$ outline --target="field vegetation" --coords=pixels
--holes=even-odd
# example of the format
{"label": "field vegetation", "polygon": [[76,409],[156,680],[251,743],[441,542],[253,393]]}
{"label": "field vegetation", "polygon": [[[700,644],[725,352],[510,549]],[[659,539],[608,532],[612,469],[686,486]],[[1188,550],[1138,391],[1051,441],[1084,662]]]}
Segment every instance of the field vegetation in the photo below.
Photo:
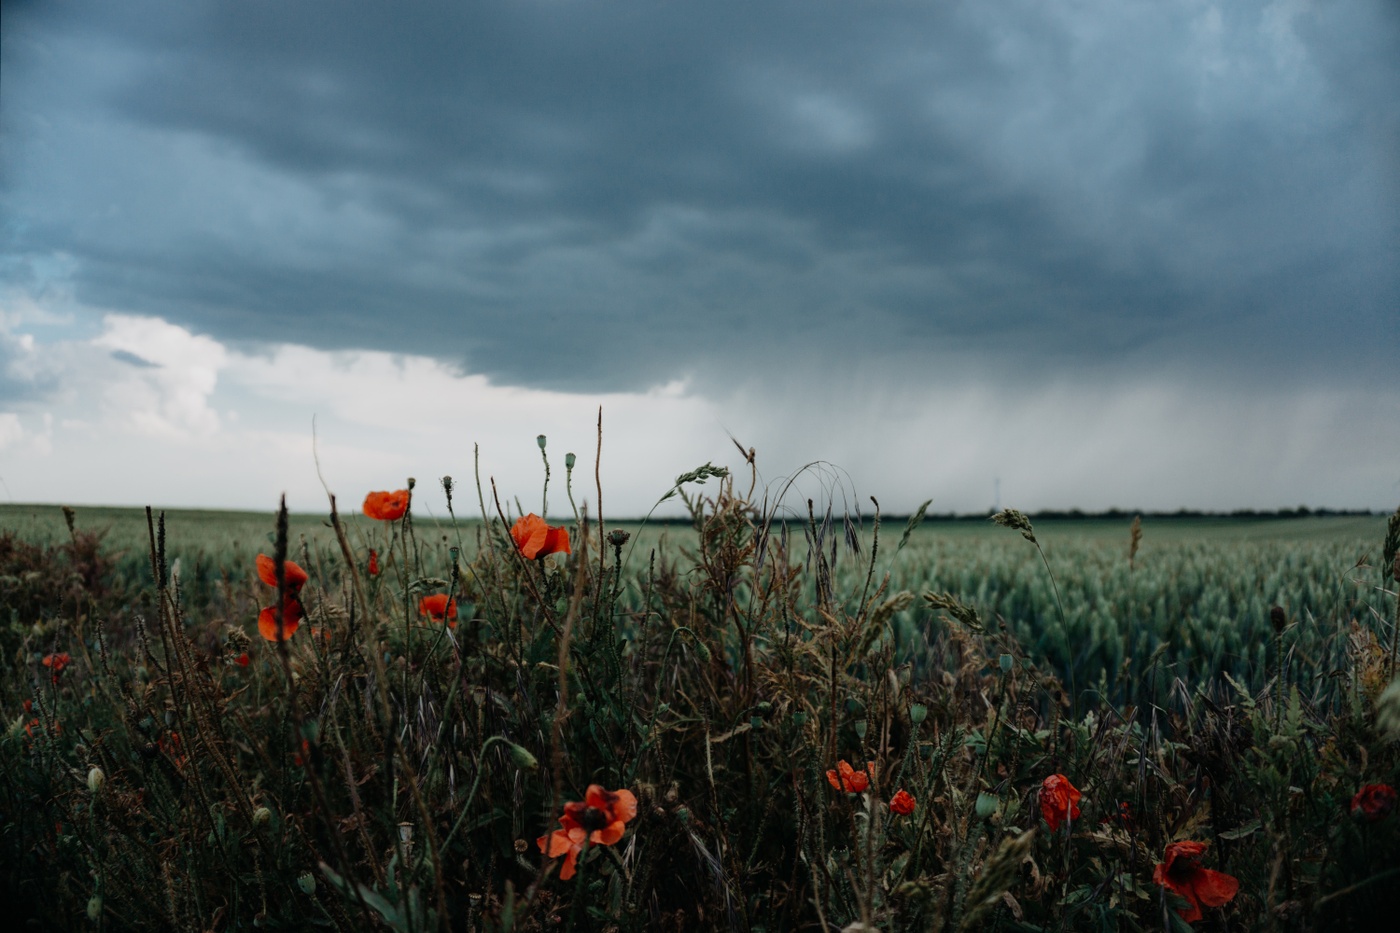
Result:
{"label": "field vegetation", "polygon": [[1400,835],[1393,788],[1400,777],[1400,689],[1395,682],[1399,516],[1033,522],[1012,509],[985,521],[886,520],[873,500],[801,498],[761,486],[751,453],[739,476],[706,464],[656,491],[689,515],[685,524],[603,522],[583,508],[568,456],[563,487],[497,489],[491,480],[447,487],[453,515],[419,515],[407,491],[315,515],[0,508],[0,710],[0,892],[35,929],[152,930],[1022,930],[1340,929],[1377,923],[1400,907]]}

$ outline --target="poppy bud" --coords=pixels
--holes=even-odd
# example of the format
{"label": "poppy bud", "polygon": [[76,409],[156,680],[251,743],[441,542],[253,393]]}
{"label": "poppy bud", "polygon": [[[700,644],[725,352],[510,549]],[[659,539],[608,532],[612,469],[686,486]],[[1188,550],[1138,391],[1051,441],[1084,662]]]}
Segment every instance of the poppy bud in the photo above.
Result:
{"label": "poppy bud", "polygon": [[92,767],[88,773],[87,778],[87,785],[91,793],[96,794],[100,792],[102,787],[105,782],[105,773],[98,767]]}
{"label": "poppy bud", "polygon": [[923,704],[913,704],[910,708],[909,713],[911,722],[917,725],[921,723],[926,719],[928,711],[927,706]]}
{"label": "poppy bud", "polygon": [[535,756],[525,748],[515,743],[509,743],[512,761],[520,770],[532,772],[538,769],[539,763]]}

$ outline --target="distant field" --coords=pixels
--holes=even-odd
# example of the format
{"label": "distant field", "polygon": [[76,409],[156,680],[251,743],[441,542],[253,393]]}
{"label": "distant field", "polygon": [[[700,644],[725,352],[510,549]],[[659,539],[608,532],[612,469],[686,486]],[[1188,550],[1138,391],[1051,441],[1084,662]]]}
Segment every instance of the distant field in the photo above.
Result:
{"label": "distant field", "polygon": [[[1148,518],[1132,570],[1128,561],[1130,522],[1089,519],[1041,521],[1034,527],[1056,585],[1034,547],[1015,532],[983,520],[925,520],[899,549],[904,520],[882,523],[873,586],[889,575],[888,592],[947,592],[973,606],[990,626],[1002,621],[1027,650],[1122,701],[1130,684],[1139,689],[1151,654],[1163,644],[1152,695],[1159,699],[1176,676],[1189,680],[1226,673],[1257,688],[1268,677],[1269,609],[1282,605],[1293,623],[1294,649],[1324,666],[1338,658],[1350,624],[1368,622],[1380,578],[1372,567],[1387,524],[1384,516],[1326,516],[1284,518]],[[188,606],[217,604],[229,585],[253,591],[255,556],[272,550],[275,522],[272,513],[172,510],[165,513],[167,553],[179,566]],[[104,545],[131,583],[150,583],[147,519],[142,509],[77,508],[76,527],[103,533]],[[662,560],[688,561],[699,540],[693,528],[678,523],[609,523],[634,535],[624,550],[627,571],[637,575],[622,597],[623,604],[638,602],[652,548]],[[865,516],[853,550],[839,517],[822,533],[824,553],[835,543],[833,579],[836,594],[852,607],[863,592],[874,535],[872,516]],[[470,562],[480,545],[481,521],[416,518],[414,539],[421,559],[441,568],[454,544]],[[326,581],[337,579],[341,557],[326,515],[290,515],[290,554],[321,568]],[[0,525],[36,542],[57,543],[68,533],[59,505],[0,505]],[[933,614],[918,600],[892,617],[894,635],[907,655],[924,659]],[[352,544],[365,552],[376,544],[379,523],[351,514],[344,517]],[[794,559],[807,560],[809,529],[805,521],[787,521]]]}

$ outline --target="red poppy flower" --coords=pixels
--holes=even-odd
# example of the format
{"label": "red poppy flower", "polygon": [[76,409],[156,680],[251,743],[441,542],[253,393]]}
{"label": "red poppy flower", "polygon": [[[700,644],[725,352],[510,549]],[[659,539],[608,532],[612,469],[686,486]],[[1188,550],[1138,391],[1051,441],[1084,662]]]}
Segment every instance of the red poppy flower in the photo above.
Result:
{"label": "red poppy flower", "polygon": [[177,768],[182,770],[188,759],[188,755],[183,752],[183,743],[178,732],[170,731],[168,741],[158,737],[155,744],[159,750],[169,756]]}
{"label": "red poppy flower", "polygon": [[567,529],[562,526],[550,526],[538,515],[531,513],[518,519],[511,528],[511,535],[517,547],[526,559],[534,559],[556,553],[571,554],[570,542]]}
{"label": "red poppy flower", "polygon": [[837,770],[827,770],[826,775],[829,782],[836,790],[851,793],[862,793],[869,787],[869,776],[874,774],[874,762],[867,762],[868,771],[857,771],[848,763],[844,760],[839,760]]}
{"label": "red poppy flower", "polygon": [[245,652],[239,655],[235,660],[236,664],[242,667],[247,667],[250,662],[250,656]]}
{"label": "red poppy flower", "polygon": [[[423,597],[419,600],[419,608],[420,614],[425,615],[434,621],[440,622],[444,620],[444,616],[449,620],[455,620],[457,616],[457,608],[454,600],[450,600],[446,594],[436,594]],[[455,627],[455,621],[448,621],[449,627]]]}
{"label": "red poppy flower", "polygon": [[537,838],[537,845],[546,856],[553,858],[564,855],[565,861],[560,873],[560,880],[570,880],[575,874],[577,857],[582,851],[585,841],[598,845],[612,845],[619,841],[625,830],[625,824],[637,815],[637,802],[635,796],[628,790],[607,791],[601,785],[590,785],[586,792],[585,801],[567,803],[559,822],[563,828]]}
{"label": "red poppy flower", "polygon": [[904,789],[900,789],[895,794],[890,801],[889,806],[890,810],[894,813],[906,816],[912,814],[916,806],[916,799]]}
{"label": "red poppy flower", "polygon": [[[293,594],[288,594],[282,606],[282,641],[289,639],[296,631],[304,614],[303,608],[299,600]],[[276,607],[266,607],[261,611],[258,621],[259,631],[263,638],[270,642],[278,642],[277,626],[278,622]]]}
{"label": "red poppy flower", "polygon": [[1079,819],[1081,812],[1077,802],[1081,799],[1081,792],[1072,785],[1067,777],[1062,774],[1054,774],[1044,779],[1040,793],[1040,804],[1043,816],[1052,833],[1057,830],[1063,821]]}
{"label": "red poppy flower", "polygon": [[1239,888],[1238,879],[1225,873],[1201,867],[1197,859],[1209,845],[1205,842],[1185,841],[1169,844],[1165,851],[1165,862],[1157,864],[1154,869],[1153,882],[1168,888],[1188,901],[1188,907],[1178,911],[1184,921],[1191,923],[1202,918],[1201,904],[1217,908],[1232,900]]}
{"label": "red poppy flower", "polygon": [[1385,817],[1394,810],[1396,803],[1396,791],[1388,784],[1369,784],[1362,787],[1352,800],[1350,809],[1353,816],[1368,822],[1375,822]]}
{"label": "red poppy flower", "polygon": [[407,512],[410,501],[410,492],[406,489],[402,489],[391,492],[383,491],[372,492],[367,495],[363,505],[363,511],[366,516],[373,519],[387,521],[399,520]]}
{"label": "red poppy flower", "polygon": [[52,670],[52,683],[59,683],[59,675],[62,671],[71,661],[71,657],[69,653],[61,653],[49,654],[44,656],[41,663]]}
{"label": "red poppy flower", "polygon": [[[295,562],[289,560],[284,562],[284,582],[288,591],[294,593],[299,592],[302,587],[308,580],[308,574]],[[256,560],[257,570],[260,580],[270,586],[277,586],[275,559],[263,554],[258,554]]]}
{"label": "red poppy flower", "polygon": [[368,560],[367,571],[370,576],[377,576],[380,572],[380,566],[377,551],[370,548]]}

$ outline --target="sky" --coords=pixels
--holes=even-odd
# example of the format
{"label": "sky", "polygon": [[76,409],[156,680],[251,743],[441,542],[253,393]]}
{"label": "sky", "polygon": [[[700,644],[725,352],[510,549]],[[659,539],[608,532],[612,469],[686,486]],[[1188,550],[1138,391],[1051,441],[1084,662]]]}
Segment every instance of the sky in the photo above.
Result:
{"label": "sky", "polygon": [[529,511],[543,506],[540,433],[553,471],[548,508],[564,509],[564,452],[576,452],[575,497],[595,509],[615,517],[643,515],[682,473],[709,461],[752,479],[739,449],[754,448],[758,492],[803,512],[807,496],[842,509],[907,513],[929,498],[932,510],[1396,508],[1400,481],[1400,5],[1384,0],[1173,0],[642,3],[527,0],[472,2],[7,0],[0,24],[0,497],[3,501],[269,509],[324,510],[326,484],[345,506],[416,477],[417,508],[442,514],[441,475],[469,487],[475,474]]}

